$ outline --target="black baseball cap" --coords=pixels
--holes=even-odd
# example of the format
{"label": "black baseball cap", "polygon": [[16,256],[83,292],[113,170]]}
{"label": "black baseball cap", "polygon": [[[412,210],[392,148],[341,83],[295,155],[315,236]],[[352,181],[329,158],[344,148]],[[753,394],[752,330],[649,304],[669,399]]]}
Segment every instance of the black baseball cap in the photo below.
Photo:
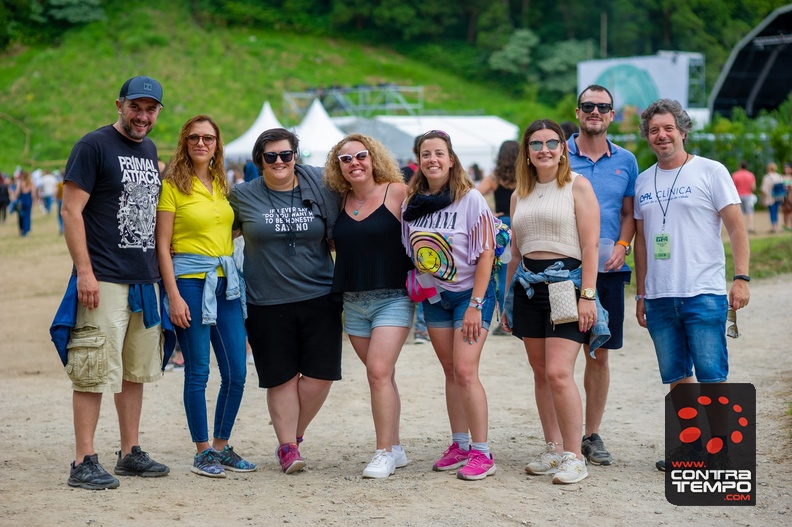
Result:
{"label": "black baseball cap", "polygon": [[158,81],[148,76],[136,76],[126,81],[120,89],[119,98],[124,98],[132,100],[140,98],[152,98],[162,105],[162,100],[163,92],[162,87]]}

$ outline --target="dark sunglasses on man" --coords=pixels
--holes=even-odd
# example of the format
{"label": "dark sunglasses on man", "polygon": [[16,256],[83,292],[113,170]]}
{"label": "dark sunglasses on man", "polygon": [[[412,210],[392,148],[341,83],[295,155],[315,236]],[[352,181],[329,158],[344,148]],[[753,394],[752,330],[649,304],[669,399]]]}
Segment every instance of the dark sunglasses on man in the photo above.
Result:
{"label": "dark sunglasses on man", "polygon": [[579,109],[585,113],[592,113],[594,110],[596,108],[600,114],[603,114],[611,112],[613,108],[612,104],[608,103],[601,103],[583,102],[579,104]]}

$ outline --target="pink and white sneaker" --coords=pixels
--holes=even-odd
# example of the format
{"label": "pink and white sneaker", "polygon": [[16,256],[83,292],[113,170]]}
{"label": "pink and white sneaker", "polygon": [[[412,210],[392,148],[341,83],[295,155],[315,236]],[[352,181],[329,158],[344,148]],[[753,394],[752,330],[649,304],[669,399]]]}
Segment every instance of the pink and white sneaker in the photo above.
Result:
{"label": "pink and white sneaker", "polygon": [[468,461],[469,451],[466,451],[459,448],[458,444],[454,441],[448,448],[443,455],[433,466],[433,471],[447,471],[455,469],[465,465]]}
{"label": "pink and white sneaker", "polygon": [[480,480],[496,473],[496,468],[493,458],[477,450],[471,449],[469,455],[469,459],[466,465],[457,472],[457,478],[465,480]]}
{"label": "pink and white sneaker", "polygon": [[287,443],[279,446],[276,450],[276,455],[281,466],[282,470],[285,474],[290,474],[305,469],[306,463],[300,454],[296,443]]}

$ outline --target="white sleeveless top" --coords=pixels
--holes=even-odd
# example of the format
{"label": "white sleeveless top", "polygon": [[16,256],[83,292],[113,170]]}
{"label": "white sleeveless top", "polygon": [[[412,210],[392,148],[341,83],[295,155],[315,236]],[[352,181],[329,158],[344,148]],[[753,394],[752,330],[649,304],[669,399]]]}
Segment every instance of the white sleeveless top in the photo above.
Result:
{"label": "white sleeveless top", "polygon": [[548,183],[537,183],[532,193],[517,201],[511,227],[519,250],[522,255],[537,251],[543,251],[557,253],[571,258],[582,259],[572,189],[575,179],[581,175],[572,171],[572,181],[559,188],[555,180]]}

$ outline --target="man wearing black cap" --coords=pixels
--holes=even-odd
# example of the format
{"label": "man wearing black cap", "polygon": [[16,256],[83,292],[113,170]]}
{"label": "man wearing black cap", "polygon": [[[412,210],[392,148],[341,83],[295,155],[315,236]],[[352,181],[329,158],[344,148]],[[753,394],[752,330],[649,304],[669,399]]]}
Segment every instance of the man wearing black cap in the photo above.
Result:
{"label": "man wearing black cap", "polygon": [[76,314],[67,345],[68,359],[66,370],[72,382],[76,455],[68,481],[69,486],[90,489],[117,488],[120,482],[100,465],[93,443],[103,392],[114,392],[122,444],[114,471],[117,475],[154,477],[167,475],[169,468],[152,460],[139,446],[138,435],[144,383],[159,380],[162,358],[161,329],[155,285],[160,278],[154,242],[156,208],[161,185],[155,144],[147,137],[155,125],[162,106],[162,86],[151,77],[137,76],[125,82],[116,101],[118,118],[115,124],[102,127],[84,136],[73,148],[66,167],[62,211],[65,239],[74,264],[71,288],[76,288]]}

